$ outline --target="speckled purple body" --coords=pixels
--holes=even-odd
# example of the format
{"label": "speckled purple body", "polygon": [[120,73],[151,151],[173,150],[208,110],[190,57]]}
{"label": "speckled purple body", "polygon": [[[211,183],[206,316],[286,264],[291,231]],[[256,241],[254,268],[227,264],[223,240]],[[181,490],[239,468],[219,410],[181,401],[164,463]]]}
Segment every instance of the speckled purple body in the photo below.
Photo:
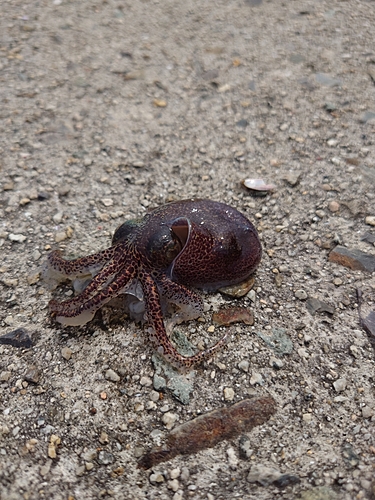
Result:
{"label": "speckled purple body", "polygon": [[261,258],[261,247],[256,230],[249,220],[235,209],[225,204],[208,200],[193,199],[166,204],[146,214],[143,219],[124,223],[115,232],[111,247],[96,254],[71,261],[64,260],[57,251],[50,254],[44,275],[48,279],[52,278],[56,281],[86,277],[91,279],[81,293],[72,299],[62,302],[51,301],[50,308],[57,320],[65,324],[76,325],[87,323],[99,308],[113,298],[129,292],[130,288],[140,284],[146,309],[150,337],[156,349],[178,368],[188,367],[209,357],[224,343],[224,338],[212,347],[189,358],[182,357],[172,345],[165,331],[160,298],[177,306],[180,316],[178,321],[197,317],[204,311],[201,297],[186,287],[190,286],[213,291],[223,286],[236,284],[247,279],[256,268]]}

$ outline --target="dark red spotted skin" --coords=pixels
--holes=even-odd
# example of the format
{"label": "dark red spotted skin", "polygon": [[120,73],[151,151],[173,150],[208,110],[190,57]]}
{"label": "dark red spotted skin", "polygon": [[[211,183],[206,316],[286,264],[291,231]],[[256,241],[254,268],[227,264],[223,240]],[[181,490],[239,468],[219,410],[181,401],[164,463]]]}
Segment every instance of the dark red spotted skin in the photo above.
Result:
{"label": "dark red spotted skin", "polygon": [[146,214],[143,219],[125,222],[116,231],[110,248],[93,255],[70,261],[63,259],[58,251],[50,253],[45,274],[57,273],[59,277],[71,279],[87,275],[93,278],[80,294],[64,302],[50,301],[50,309],[58,321],[67,324],[83,324],[91,319],[96,310],[111,299],[123,293],[127,284],[137,279],[142,287],[149,326],[148,331],[154,348],[172,364],[180,369],[188,368],[212,356],[226,341],[225,337],[208,349],[186,358],[176,351],[165,330],[160,297],[175,304],[183,312],[182,319],[198,317],[203,313],[203,302],[200,296],[186,287],[190,286],[214,291],[222,286],[233,285],[245,280],[254,272],[261,259],[261,245],[255,228],[247,218],[235,209],[225,204],[208,200],[192,200],[175,202],[161,206]]}

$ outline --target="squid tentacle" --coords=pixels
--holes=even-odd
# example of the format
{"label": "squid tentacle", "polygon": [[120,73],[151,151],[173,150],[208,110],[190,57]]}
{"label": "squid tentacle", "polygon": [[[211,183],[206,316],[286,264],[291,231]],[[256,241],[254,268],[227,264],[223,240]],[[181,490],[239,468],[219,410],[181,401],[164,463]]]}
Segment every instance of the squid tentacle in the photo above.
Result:
{"label": "squid tentacle", "polygon": [[[114,297],[115,297],[120,293],[124,286],[136,276],[137,270],[135,266],[130,266],[126,269],[121,269],[110,283],[105,288],[98,290],[96,294],[85,298],[88,300],[83,301],[79,304],[77,304],[78,297],[73,298],[63,302],[59,302],[55,300],[50,301],[49,305],[51,312],[55,314],[58,320],[63,322],[63,318],[71,318],[79,316],[88,311],[90,311],[92,317],[98,309]],[[86,323],[89,319],[87,320],[80,324]]]}
{"label": "squid tentacle", "polygon": [[62,276],[68,278],[75,278],[78,276],[83,276],[91,274],[93,268],[100,270],[108,261],[112,260],[117,251],[118,246],[112,246],[100,252],[84,257],[71,260],[67,260],[62,257],[62,253],[59,249],[54,251],[49,254],[47,263],[48,269],[46,272],[50,270],[60,274]]}
{"label": "squid tentacle", "polygon": [[162,297],[179,308],[179,311],[174,314],[173,322],[178,324],[182,322],[197,318],[203,314],[204,308],[202,297],[182,284],[177,283],[173,281],[167,276],[162,274],[156,278],[158,289]]}
{"label": "squid tentacle", "polygon": [[207,349],[189,357],[184,357],[176,350],[168,336],[164,324],[162,311],[157,286],[152,277],[148,273],[139,272],[138,276],[142,285],[145,301],[148,320],[150,326],[149,331],[150,335],[150,339],[157,351],[170,363],[178,369],[189,369],[194,365],[203,361],[209,358],[225,345],[227,338],[227,334],[222,337],[217,343]]}
{"label": "squid tentacle", "polygon": [[[131,263],[131,259],[123,256],[120,253],[117,257],[115,253],[112,260],[106,264],[98,274],[93,278],[79,295],[63,302],[65,308],[75,309],[89,300],[91,297],[96,295],[112,283],[116,278],[116,272],[118,276],[124,268],[128,267],[132,273],[134,267]],[[52,312],[56,312],[51,307],[51,302],[55,308],[55,301],[50,301],[50,307]]]}

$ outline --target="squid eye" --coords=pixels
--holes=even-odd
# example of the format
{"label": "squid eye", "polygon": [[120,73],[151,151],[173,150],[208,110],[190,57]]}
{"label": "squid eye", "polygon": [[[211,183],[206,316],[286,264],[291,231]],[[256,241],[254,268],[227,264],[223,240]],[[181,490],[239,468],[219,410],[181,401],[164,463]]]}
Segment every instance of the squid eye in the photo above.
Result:
{"label": "squid eye", "polygon": [[167,268],[173,261],[180,252],[183,246],[180,240],[170,228],[165,224],[156,231],[149,240],[147,245],[146,252],[151,262],[156,266],[160,268]]}
{"label": "squid eye", "polygon": [[171,240],[168,244],[165,250],[166,250],[166,258],[169,264],[170,263],[171,263],[177,256],[181,251],[183,246],[178,238],[174,237],[173,236]]}

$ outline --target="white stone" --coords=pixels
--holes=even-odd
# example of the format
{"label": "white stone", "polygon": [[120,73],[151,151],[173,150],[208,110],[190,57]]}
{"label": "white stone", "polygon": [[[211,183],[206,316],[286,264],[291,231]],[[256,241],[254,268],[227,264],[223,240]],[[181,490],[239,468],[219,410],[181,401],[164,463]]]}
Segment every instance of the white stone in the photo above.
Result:
{"label": "white stone", "polygon": [[337,379],[333,384],[334,388],[336,391],[337,392],[341,392],[345,390],[346,389],[347,381],[346,379],[342,378],[341,379]]}
{"label": "white stone", "polygon": [[164,482],[164,478],[162,474],[160,473],[154,473],[149,476],[149,481],[152,483],[160,483]]}
{"label": "white stone", "polygon": [[140,380],[140,385],[148,387],[152,385],[152,381],[150,377],[146,376],[142,376]]}
{"label": "white stone", "polygon": [[258,373],[253,373],[250,379],[250,384],[253,385],[260,384],[258,385],[263,385],[264,382],[263,379],[262,375]]}
{"label": "white stone", "polygon": [[105,374],[105,378],[110,381],[114,382],[118,382],[120,381],[120,377],[114,370],[110,369],[108,369]]}
{"label": "white stone", "polygon": [[174,425],[178,417],[177,415],[170,412],[168,412],[164,414],[162,418],[162,421],[168,430],[171,429]]}
{"label": "white stone", "polygon": [[249,368],[249,361],[247,360],[243,360],[238,364],[238,368],[245,372],[248,372]]}
{"label": "white stone", "polygon": [[372,417],[374,413],[372,409],[369,407],[366,406],[362,408],[362,417],[364,418],[368,418]]}
{"label": "white stone", "polygon": [[109,198],[105,198],[101,200],[102,204],[107,207],[109,207],[113,205],[113,200]]}
{"label": "white stone", "polygon": [[22,234],[18,234],[10,233],[8,236],[9,240],[15,242],[23,243],[27,238],[26,236]]}
{"label": "white stone", "polygon": [[181,470],[178,466],[177,468],[172,469],[169,474],[171,479],[176,479],[180,476],[181,472]]}
{"label": "white stone", "polygon": [[304,413],[302,416],[303,422],[308,424],[311,423],[312,419],[312,414],[310,413]]}
{"label": "white stone", "polygon": [[233,401],[234,397],[235,394],[233,389],[231,388],[224,388],[224,399],[227,401]]}
{"label": "white stone", "polygon": [[57,213],[53,215],[53,221],[57,224],[58,224],[62,221],[63,217],[63,212],[57,212]]}
{"label": "white stone", "polygon": [[168,480],[167,485],[168,489],[170,489],[176,493],[179,488],[179,481],[177,480],[178,479]]}
{"label": "white stone", "polygon": [[365,223],[372,226],[375,226],[375,216],[367,216],[365,219]]}
{"label": "white stone", "polygon": [[238,464],[238,458],[233,447],[229,447],[226,452],[228,457],[228,461],[231,468],[236,468]]}

